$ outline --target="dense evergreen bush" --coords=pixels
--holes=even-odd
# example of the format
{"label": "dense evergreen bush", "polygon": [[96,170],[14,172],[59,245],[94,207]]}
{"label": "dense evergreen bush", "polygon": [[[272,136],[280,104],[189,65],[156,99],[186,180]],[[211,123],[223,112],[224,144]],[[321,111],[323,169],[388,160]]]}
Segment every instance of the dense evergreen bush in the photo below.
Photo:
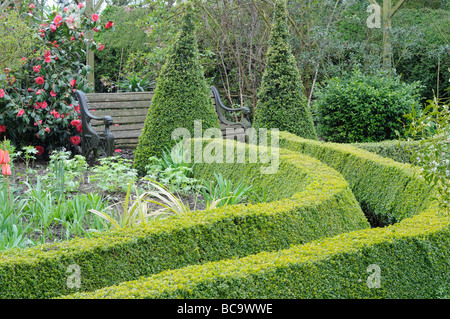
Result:
{"label": "dense evergreen bush", "polygon": [[285,0],[277,0],[274,15],[274,21],[271,32],[270,45],[267,54],[267,65],[258,94],[258,100],[255,115],[255,127],[266,128],[277,128],[281,130],[290,132],[302,137],[310,139],[317,139],[312,116],[307,106],[306,98],[303,93],[303,87],[298,69],[288,41],[288,31],[286,19],[286,5]]}
{"label": "dense evergreen bush", "polygon": [[318,128],[320,136],[329,141],[346,143],[365,142],[375,142],[397,138],[396,131],[402,131],[402,125],[403,115],[409,113],[413,107],[418,110],[419,106],[418,83],[407,84],[402,82],[399,76],[388,77],[382,74],[376,75],[364,75],[358,71],[350,75],[339,78],[333,78],[317,88],[315,105],[318,118]]}
{"label": "dense evergreen bush", "polygon": [[147,116],[143,131],[139,139],[139,143],[135,155],[135,168],[143,175],[150,156],[160,156],[164,148],[173,146],[175,142],[171,138],[172,132],[178,128],[187,128],[193,137],[194,133],[194,121],[201,120],[203,131],[212,127],[219,127],[218,120],[211,98],[211,93],[204,77],[203,70],[199,62],[199,56],[193,20],[192,5],[188,4],[182,29],[173,46],[161,71],[153,100]]}

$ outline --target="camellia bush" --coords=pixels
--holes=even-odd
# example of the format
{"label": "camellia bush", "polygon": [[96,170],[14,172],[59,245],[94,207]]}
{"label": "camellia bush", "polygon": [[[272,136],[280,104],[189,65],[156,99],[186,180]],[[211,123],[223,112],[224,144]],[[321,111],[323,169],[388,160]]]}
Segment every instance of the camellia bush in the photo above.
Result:
{"label": "camellia bush", "polygon": [[87,46],[91,50],[102,50],[104,46],[86,38],[85,33],[89,30],[100,31],[104,29],[113,29],[110,21],[102,25],[98,14],[94,14],[88,18],[85,14],[85,7],[81,2],[79,5],[60,9],[56,7],[46,7],[37,9],[32,3],[27,6],[21,5],[24,10],[20,18],[27,24],[39,41],[28,56],[23,56],[21,66],[15,70],[6,67],[2,76],[5,84],[0,89],[0,139],[4,135],[18,147],[33,145],[38,150],[38,154],[49,153],[55,148],[62,147],[69,149],[81,143],[81,127],[79,117],[79,107],[73,93],[76,89],[89,93],[92,89],[86,78],[87,74],[92,70],[85,64]]}

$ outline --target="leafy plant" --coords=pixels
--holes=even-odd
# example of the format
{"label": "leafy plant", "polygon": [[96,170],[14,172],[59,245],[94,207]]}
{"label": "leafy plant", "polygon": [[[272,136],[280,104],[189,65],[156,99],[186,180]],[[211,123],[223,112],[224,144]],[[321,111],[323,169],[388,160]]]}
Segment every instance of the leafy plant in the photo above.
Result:
{"label": "leafy plant", "polygon": [[177,144],[172,150],[166,149],[162,151],[161,159],[153,156],[148,159],[149,164],[145,168],[147,173],[146,177],[151,180],[154,180],[163,184],[172,192],[183,193],[185,194],[196,190],[201,182],[193,177],[193,168],[195,164],[188,163],[181,144]]}
{"label": "leafy plant", "polygon": [[91,174],[88,180],[92,183],[95,183],[101,189],[108,192],[123,191],[127,191],[127,186],[130,182],[134,183],[137,179],[137,171],[132,168],[132,161],[124,159],[117,155],[116,156],[101,158],[99,161],[100,164],[91,169],[92,176]]}
{"label": "leafy plant", "polygon": [[450,112],[449,105],[444,103],[439,103],[438,99],[430,100],[421,114],[414,111],[404,116],[412,123],[408,127],[407,135],[411,138],[420,140],[420,144],[419,148],[413,150],[412,160],[414,164],[421,168],[421,173],[425,180],[436,187],[438,191],[438,197],[436,198],[442,207],[450,208]]}
{"label": "leafy plant", "polygon": [[[167,215],[185,213],[190,212],[189,207],[185,205],[173,194],[161,185],[153,181],[149,181],[154,190],[147,191],[141,194],[139,194],[136,186],[131,183],[128,186],[125,201],[112,205],[104,210],[111,212],[109,214],[104,212],[93,209],[89,210],[92,213],[101,218],[101,221],[105,228],[110,228],[121,229],[129,227],[134,227],[138,225],[147,223],[148,219]],[[151,211],[149,207],[150,202],[162,207],[155,211]],[[136,193],[135,199],[131,199],[131,189],[133,185]],[[113,209],[114,207],[122,203],[122,208],[121,212]]]}
{"label": "leafy plant", "polygon": [[247,200],[256,198],[255,194],[259,189],[251,185],[246,185],[243,180],[233,184],[233,182],[224,178],[221,173],[217,174],[215,173],[215,180],[211,181],[205,181],[201,190],[207,205],[207,209],[211,209],[228,205],[233,205],[245,202]]}
{"label": "leafy plant", "polygon": [[124,92],[141,92],[148,91],[153,88],[154,88],[154,82],[153,82],[148,78],[142,78],[137,75],[138,74],[133,74],[126,77],[121,81],[117,83],[118,87],[119,87],[119,91]]}

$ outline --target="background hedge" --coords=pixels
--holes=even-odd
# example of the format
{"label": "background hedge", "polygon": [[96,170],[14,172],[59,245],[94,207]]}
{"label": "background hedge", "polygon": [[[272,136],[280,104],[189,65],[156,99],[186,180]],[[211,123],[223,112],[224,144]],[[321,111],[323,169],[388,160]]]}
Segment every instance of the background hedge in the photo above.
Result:
{"label": "background hedge", "polygon": [[[88,291],[132,280],[170,269],[180,268],[188,265],[244,256],[264,251],[271,251],[353,230],[367,228],[369,225],[343,177],[332,169],[309,157],[283,150],[280,154],[280,168],[276,174],[262,175],[259,170],[261,164],[224,164],[215,166],[214,171],[241,177],[260,176],[253,180],[265,183],[273,201],[255,205],[235,205],[209,211],[198,211],[152,222],[136,228],[120,231],[111,231],[94,235],[92,239],[83,238],[56,244],[47,244],[25,249],[12,249],[0,253],[0,298],[47,298],[74,292],[65,284],[69,275],[65,272],[70,264],[77,264],[81,269],[81,291]],[[207,176],[213,172],[209,164],[196,164],[197,176]],[[287,184],[290,188],[282,189]]]}
{"label": "background hedge", "polygon": [[354,143],[350,145],[373,153],[374,153],[384,157],[390,158],[396,161],[407,164],[413,164],[414,162],[411,158],[413,151],[418,151],[420,146],[420,141],[403,141],[399,142],[398,140],[386,140],[388,141],[365,143]]}

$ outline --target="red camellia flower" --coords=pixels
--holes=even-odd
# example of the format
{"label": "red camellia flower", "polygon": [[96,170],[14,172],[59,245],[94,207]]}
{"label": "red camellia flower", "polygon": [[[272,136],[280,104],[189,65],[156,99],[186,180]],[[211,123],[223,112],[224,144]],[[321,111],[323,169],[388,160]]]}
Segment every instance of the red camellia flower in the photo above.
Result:
{"label": "red camellia flower", "polygon": [[26,112],[22,109],[18,112],[17,117],[20,117]]}
{"label": "red camellia flower", "polygon": [[73,78],[70,82],[71,87],[74,87],[76,83],[76,80],[74,79]]}
{"label": "red camellia flower", "polygon": [[36,65],[38,66],[34,66],[33,69],[34,72],[39,72],[41,68],[41,65]]}
{"label": "red camellia flower", "polygon": [[52,57],[49,56],[45,57],[44,61],[47,63],[50,63],[51,62],[51,58]]}
{"label": "red camellia flower", "polygon": [[78,133],[81,133],[82,131],[82,125],[80,124],[81,125],[77,125],[76,129]]}
{"label": "red camellia flower", "polygon": [[37,77],[35,81],[36,84],[41,84],[39,85],[44,84],[45,81],[43,77]]}
{"label": "red camellia flower", "polygon": [[81,142],[81,138],[78,136],[74,136],[70,138],[70,140],[72,143],[72,144],[76,146],[80,144]]}
{"label": "red camellia flower", "polygon": [[48,127],[46,127],[45,130],[48,134],[50,132],[50,128]]}
{"label": "red camellia flower", "polygon": [[44,147],[39,145],[37,146],[35,146],[35,148],[37,151],[37,156],[38,156],[42,155],[44,151]]}
{"label": "red camellia flower", "polygon": [[94,21],[98,21],[99,17],[99,15],[97,14],[93,14],[92,17],[93,22]]}
{"label": "red camellia flower", "polygon": [[79,2],[81,3],[78,3],[78,7],[80,10],[83,6],[83,3]]}
{"label": "red camellia flower", "polygon": [[57,15],[56,15],[53,21],[53,23],[57,26],[59,26],[61,24],[62,18],[59,14]]}
{"label": "red camellia flower", "polygon": [[114,22],[110,21],[108,21],[105,26],[106,29],[108,29],[114,26]]}
{"label": "red camellia flower", "polygon": [[4,125],[0,125],[0,133],[2,133],[6,132],[6,127]]}
{"label": "red camellia flower", "polygon": [[104,44],[103,46],[100,42],[99,44],[98,51],[105,49],[104,48]]}
{"label": "red camellia flower", "polygon": [[57,94],[52,90],[51,89],[50,95],[53,97],[55,97]]}
{"label": "red camellia flower", "polygon": [[50,26],[51,33],[52,32],[56,31],[57,27],[56,25],[52,24]]}
{"label": "red camellia flower", "polygon": [[76,127],[81,124],[81,121],[79,120],[72,120],[71,123],[72,126]]}
{"label": "red camellia flower", "polygon": [[100,32],[99,31],[97,27],[95,27],[92,29],[96,32]]}
{"label": "red camellia flower", "polygon": [[3,98],[5,94],[4,90],[2,89],[0,89],[0,98]]}

